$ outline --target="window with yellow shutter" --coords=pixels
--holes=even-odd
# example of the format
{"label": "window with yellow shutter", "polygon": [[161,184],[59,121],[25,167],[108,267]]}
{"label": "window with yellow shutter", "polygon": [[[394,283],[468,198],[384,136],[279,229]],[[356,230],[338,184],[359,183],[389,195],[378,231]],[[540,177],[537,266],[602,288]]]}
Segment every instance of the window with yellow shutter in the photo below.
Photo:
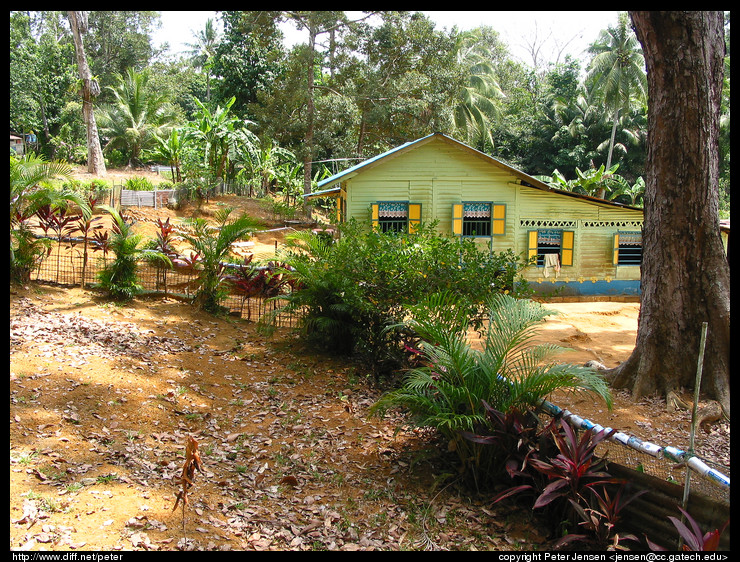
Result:
{"label": "window with yellow shutter", "polygon": [[640,265],[642,261],[642,234],[640,231],[632,232],[626,232],[622,231],[614,234],[613,253],[613,261],[614,265]]}
{"label": "window with yellow shutter", "polygon": [[376,203],[371,206],[371,219],[373,226],[383,232],[413,232],[416,227],[421,223],[421,203],[410,203],[406,201],[382,201]]}
{"label": "window with yellow shutter", "polygon": [[499,235],[505,235],[506,231],[505,227],[506,225],[506,205],[502,204],[492,203],[492,233],[494,236]]}
{"label": "window with yellow shutter", "polygon": [[420,203],[408,203],[408,228],[411,233],[415,232],[417,228],[421,223],[421,207],[422,207]]}
{"label": "window with yellow shutter", "polygon": [[539,229],[541,230],[528,231],[528,256],[530,259],[536,256],[536,265],[545,267],[547,259],[545,256],[554,254],[558,256],[558,262],[560,266],[573,266],[574,238],[574,232],[557,229]]}
{"label": "window with yellow shutter", "polygon": [[488,237],[505,234],[506,205],[487,202],[463,202],[458,204],[453,204],[453,234],[471,237]]}

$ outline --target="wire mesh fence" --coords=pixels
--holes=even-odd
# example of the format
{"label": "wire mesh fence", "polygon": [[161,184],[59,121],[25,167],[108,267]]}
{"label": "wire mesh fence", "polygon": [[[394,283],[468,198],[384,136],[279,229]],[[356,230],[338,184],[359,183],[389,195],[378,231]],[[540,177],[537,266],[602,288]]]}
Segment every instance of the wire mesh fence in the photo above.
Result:
{"label": "wire mesh fence", "polygon": [[605,428],[596,421],[582,418],[577,414],[545,401],[543,405],[546,416],[561,416],[577,430],[593,429],[594,431],[616,429],[613,437],[600,443],[596,450],[598,456],[637,472],[650,475],[683,488],[688,477],[690,493],[697,493],[727,505],[730,501],[730,466],[721,465],[710,460],[697,457],[669,444],[656,444],[625,433],[618,428]]}
{"label": "wire mesh fence", "polygon": [[[98,283],[98,275],[108,263],[112,263],[113,257],[91,247],[86,250],[82,244],[68,245],[54,244],[49,254],[42,259],[31,274],[31,280],[52,283],[64,286],[90,286]],[[158,266],[142,259],[138,266],[138,282],[146,293],[159,294],[176,298],[190,299],[195,296],[199,288],[198,271],[190,268],[171,268]],[[279,297],[273,298],[259,294],[247,297],[238,293],[229,293],[220,304],[231,314],[256,323],[268,314],[273,315],[276,325],[280,327],[296,327],[301,315],[279,311],[284,303]]]}

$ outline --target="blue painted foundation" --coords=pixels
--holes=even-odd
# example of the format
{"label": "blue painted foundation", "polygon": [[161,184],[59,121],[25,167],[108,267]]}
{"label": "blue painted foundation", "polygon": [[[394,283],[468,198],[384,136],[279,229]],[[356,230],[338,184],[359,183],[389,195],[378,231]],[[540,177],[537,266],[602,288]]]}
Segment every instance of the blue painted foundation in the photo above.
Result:
{"label": "blue painted foundation", "polygon": [[639,296],[641,292],[639,280],[614,280],[610,281],[602,280],[592,281],[587,279],[581,282],[577,281],[561,282],[557,281],[553,282],[543,282],[529,281],[529,288],[539,295],[562,296]]}

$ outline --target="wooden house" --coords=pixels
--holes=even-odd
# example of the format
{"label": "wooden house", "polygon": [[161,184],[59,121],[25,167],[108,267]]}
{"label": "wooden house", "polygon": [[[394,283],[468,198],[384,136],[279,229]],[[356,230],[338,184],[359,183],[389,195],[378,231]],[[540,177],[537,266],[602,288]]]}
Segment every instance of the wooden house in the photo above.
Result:
{"label": "wooden house", "polygon": [[10,149],[15,152],[17,156],[22,156],[24,153],[24,146],[22,138],[10,132]]}
{"label": "wooden house", "polygon": [[473,238],[477,243],[494,251],[512,249],[515,253],[537,258],[537,264],[525,269],[524,276],[536,292],[564,295],[639,295],[643,213],[642,209],[556,189],[446,135],[435,133],[403,145],[353,166],[320,182],[319,191],[309,194],[309,198],[336,197],[339,222],[354,218],[370,222],[382,230],[413,229],[416,223],[438,221],[438,228],[442,234]]}

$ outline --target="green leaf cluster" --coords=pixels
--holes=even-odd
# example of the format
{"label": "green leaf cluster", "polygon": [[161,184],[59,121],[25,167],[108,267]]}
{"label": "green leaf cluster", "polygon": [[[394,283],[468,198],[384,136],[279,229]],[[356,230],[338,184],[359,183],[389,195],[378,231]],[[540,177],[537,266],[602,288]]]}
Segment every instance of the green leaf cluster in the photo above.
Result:
{"label": "green leaf cluster", "polygon": [[142,292],[142,287],[138,278],[139,261],[143,258],[162,261],[171,267],[171,261],[167,256],[159,252],[144,249],[141,245],[143,241],[143,235],[132,232],[132,227],[116,209],[108,206],[101,206],[101,208],[110,214],[113,220],[112,233],[109,244],[109,249],[115,256],[113,260],[105,265],[98,275],[101,287],[109,293],[114,299],[126,301],[131,299]]}
{"label": "green leaf cluster", "polygon": [[465,310],[466,319],[475,326],[481,323],[480,306],[487,294],[525,289],[519,274],[525,265],[523,259],[510,251],[501,252],[483,251],[471,240],[441,236],[434,231],[434,225],[422,225],[412,233],[381,233],[358,221],[352,221],[340,227],[341,235],[336,241],[310,233],[298,233],[289,239],[287,251],[280,257],[286,263],[286,274],[298,289],[288,296],[285,308],[302,312],[301,332],[309,343],[319,349],[344,355],[354,354],[368,359],[377,376],[394,371],[404,363],[404,345],[410,336],[402,323],[410,309],[430,294],[447,290],[466,297],[469,303]]}
{"label": "green leaf cluster", "polygon": [[464,311],[470,303],[467,299],[451,292],[432,295],[409,310],[409,317],[405,324],[420,337],[419,352],[422,365],[409,371],[400,387],[384,394],[372,409],[377,414],[392,408],[402,407],[411,414],[410,423],[416,426],[434,428],[449,441],[450,449],[456,451],[464,467],[477,474],[488,467],[495,452],[462,437],[464,432],[479,433],[486,428],[486,404],[498,411],[505,412],[534,410],[553,391],[560,389],[589,392],[602,399],[611,407],[610,391],[602,375],[592,368],[554,362],[554,357],[565,348],[549,344],[538,344],[534,342],[538,325],[554,313],[535,301],[515,298],[508,294],[496,293],[488,295],[485,302],[486,322],[482,328],[479,342],[471,342],[468,319]]}
{"label": "green leaf cluster", "polygon": [[184,221],[185,230],[179,233],[188,242],[199,259],[199,288],[194,301],[196,305],[210,312],[220,312],[222,308],[220,303],[229,291],[226,283],[225,262],[231,252],[231,245],[235,242],[250,235],[257,228],[258,223],[246,214],[236,218],[232,217],[233,209],[228,207],[219,210],[215,215],[216,227],[212,226],[208,221],[202,218],[193,218]]}

